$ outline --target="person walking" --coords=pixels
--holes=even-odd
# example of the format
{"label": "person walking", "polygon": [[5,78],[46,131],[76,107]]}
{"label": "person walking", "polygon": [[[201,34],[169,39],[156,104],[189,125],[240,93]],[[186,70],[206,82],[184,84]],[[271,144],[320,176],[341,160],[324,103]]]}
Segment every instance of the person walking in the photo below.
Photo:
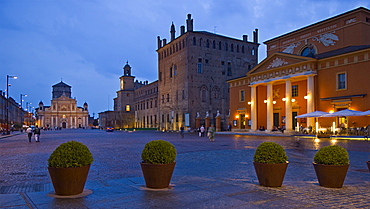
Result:
{"label": "person walking", "polygon": [[214,125],[212,123],[211,127],[208,128],[208,134],[207,132],[208,138],[211,140],[209,141],[214,141],[214,137],[215,129]]}
{"label": "person walking", "polygon": [[180,132],[181,138],[184,138],[184,127],[182,125],[180,128]]}
{"label": "person walking", "polygon": [[26,130],[26,134],[27,132],[29,142],[31,142],[32,132],[32,128],[30,127],[29,126]]}
{"label": "person walking", "polygon": [[40,128],[38,128],[37,124],[35,127],[34,134],[36,143],[37,142],[41,142],[39,141],[40,135],[40,131],[41,133]]}
{"label": "person walking", "polygon": [[205,129],[203,125],[200,127],[200,136],[203,137],[204,137]]}

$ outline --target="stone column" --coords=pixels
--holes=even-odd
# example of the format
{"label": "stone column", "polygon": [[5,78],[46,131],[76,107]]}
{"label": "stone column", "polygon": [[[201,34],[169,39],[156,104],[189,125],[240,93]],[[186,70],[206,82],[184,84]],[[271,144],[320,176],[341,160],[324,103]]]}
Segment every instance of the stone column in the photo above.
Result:
{"label": "stone column", "polygon": [[216,130],[217,132],[221,131],[221,115],[217,115],[219,116],[216,116],[216,126],[215,124]]}
{"label": "stone column", "polygon": [[[307,113],[315,111],[314,102],[315,97],[314,96],[314,75],[309,75],[307,78]],[[314,126],[314,118],[307,118],[307,126]]]}
{"label": "stone column", "polygon": [[196,117],[195,122],[195,126],[197,127],[194,127],[198,130],[200,127],[200,120],[201,118],[200,117]]}
{"label": "stone column", "polygon": [[285,104],[285,124],[286,132],[291,132],[292,130],[293,125],[292,110],[292,93],[291,84],[291,80],[287,79],[286,82],[285,99],[286,99]]}
{"label": "stone column", "polygon": [[210,117],[209,116],[205,118],[205,129],[207,130],[210,126]]}
{"label": "stone column", "polygon": [[257,129],[257,103],[256,96],[257,98],[256,91],[257,86],[251,86],[251,111],[250,115],[251,123],[251,131],[256,131]]}
{"label": "stone column", "polygon": [[271,131],[273,127],[273,83],[271,82],[270,81],[267,85],[267,112],[266,110],[267,118],[267,125],[266,129],[267,131]]}

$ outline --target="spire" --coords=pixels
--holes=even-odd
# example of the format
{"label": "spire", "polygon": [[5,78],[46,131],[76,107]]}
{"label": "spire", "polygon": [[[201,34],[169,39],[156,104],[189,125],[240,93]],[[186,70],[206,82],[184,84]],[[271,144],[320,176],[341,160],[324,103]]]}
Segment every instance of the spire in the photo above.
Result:
{"label": "spire", "polygon": [[170,33],[171,33],[171,41],[175,40],[175,31],[176,33],[174,23],[172,22]]}

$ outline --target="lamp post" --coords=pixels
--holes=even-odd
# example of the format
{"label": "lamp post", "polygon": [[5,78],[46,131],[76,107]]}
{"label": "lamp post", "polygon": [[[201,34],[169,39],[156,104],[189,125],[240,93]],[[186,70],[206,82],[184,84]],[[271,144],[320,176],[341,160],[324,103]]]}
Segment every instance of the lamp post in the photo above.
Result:
{"label": "lamp post", "polygon": [[10,86],[9,82],[9,78],[17,79],[17,77],[15,76],[11,76],[7,75],[6,82],[6,99],[7,97],[6,106],[6,112],[5,116],[6,126],[6,134],[8,135],[10,134],[9,123],[9,86]]}
{"label": "lamp post", "polygon": [[21,122],[22,128],[21,126],[21,131],[23,131],[23,127],[24,117],[22,104],[23,100],[23,97],[27,97],[27,94],[20,94],[20,110],[21,118]]}

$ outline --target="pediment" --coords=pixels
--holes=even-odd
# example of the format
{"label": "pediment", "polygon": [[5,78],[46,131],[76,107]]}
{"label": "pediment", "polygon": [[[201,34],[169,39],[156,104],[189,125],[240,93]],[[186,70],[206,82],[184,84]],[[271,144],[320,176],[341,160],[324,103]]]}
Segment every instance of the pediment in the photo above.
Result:
{"label": "pediment", "polygon": [[65,96],[61,96],[57,98],[55,98],[51,101],[74,101],[76,100]]}
{"label": "pediment", "polygon": [[257,66],[247,73],[247,75],[257,74],[261,73],[274,71],[274,69],[288,68],[292,66],[299,65],[300,63],[304,63],[308,61],[315,61],[316,59],[308,57],[304,57],[302,56],[283,53],[274,53],[274,54],[266,58],[261,62]]}

